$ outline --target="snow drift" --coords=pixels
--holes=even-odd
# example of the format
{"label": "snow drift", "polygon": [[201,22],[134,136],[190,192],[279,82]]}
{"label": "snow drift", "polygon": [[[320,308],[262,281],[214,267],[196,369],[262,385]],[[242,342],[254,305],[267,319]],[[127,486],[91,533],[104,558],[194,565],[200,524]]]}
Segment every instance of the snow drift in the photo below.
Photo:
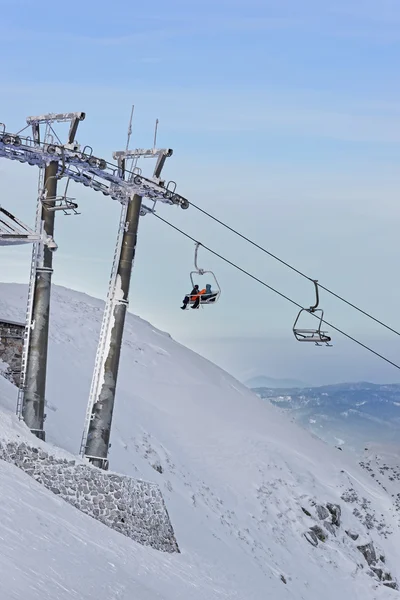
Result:
{"label": "snow drift", "polygon": [[[153,600],[280,599],[335,600],[339,597],[363,600],[399,597],[375,571],[390,572],[394,580],[399,575],[400,543],[398,516],[390,495],[356,464],[355,459],[317,440],[221,370],[140,319],[128,313],[123,345],[111,441],[110,464],[112,470],[159,483],[182,554],[167,557],[124,538],[62,502],[14,467],[0,463],[1,490],[0,517],[0,577],[6,598],[40,600],[75,598],[105,600]],[[79,293],[55,286],[52,295],[46,429],[48,441],[76,455],[79,446],[104,303]],[[25,286],[0,284],[0,317],[15,320],[23,319],[26,294]],[[0,401],[4,409],[14,410],[15,391],[7,380],[0,380]],[[17,427],[20,436],[32,439],[24,427],[2,413],[3,437]],[[380,563],[371,566],[357,547],[372,542]],[[315,547],[302,535],[316,527],[322,530]],[[326,505],[341,507],[340,524],[336,524]],[[28,550],[33,543],[40,557]]]}

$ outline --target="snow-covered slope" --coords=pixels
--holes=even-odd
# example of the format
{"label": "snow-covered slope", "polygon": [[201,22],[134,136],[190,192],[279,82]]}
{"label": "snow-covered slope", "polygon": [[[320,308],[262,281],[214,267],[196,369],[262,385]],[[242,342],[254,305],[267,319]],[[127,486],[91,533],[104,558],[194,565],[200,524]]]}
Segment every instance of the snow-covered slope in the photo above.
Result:
{"label": "snow-covered slope", "polygon": [[[47,490],[19,469],[0,460],[0,597],[5,600],[132,600],[186,600],[190,598],[201,600],[212,598],[225,599],[226,595],[209,578],[209,569],[195,556],[179,556],[179,561],[172,555],[159,552],[133,542],[80,512]],[[40,445],[15,419],[1,413],[0,430],[1,438],[25,440]],[[220,586],[229,590],[231,585],[221,573]],[[1,383],[1,394],[7,396],[10,390]]]}
{"label": "snow-covered slope", "polygon": [[[5,486],[18,507],[24,488],[38,499],[13,537],[9,531],[0,543],[0,576],[36,535],[46,536],[47,528],[58,543],[60,559],[55,570],[62,570],[63,560],[69,565],[64,585],[67,590],[84,590],[76,597],[101,600],[119,599],[231,599],[256,600],[292,598],[298,600],[375,599],[397,597],[399,593],[383,586],[367,574],[368,566],[355,545],[371,539],[386,556],[385,566],[395,577],[399,577],[400,541],[398,517],[390,497],[352,458],[314,438],[214,365],[180,345],[139,318],[128,315],[117,390],[110,459],[113,470],[155,481],[161,486],[182,554],[169,557],[139,546],[66,506],[9,466],[1,465],[1,495]],[[53,288],[46,427],[48,440],[74,453],[78,451],[103,307],[102,302],[64,288]],[[342,509],[341,527],[315,548],[301,535],[315,522],[301,508],[314,515],[313,503],[339,503]],[[26,290],[24,286],[0,284],[0,317],[17,320],[23,318]],[[119,588],[113,596],[94,575],[108,561],[114,565]],[[15,409],[10,383],[0,381],[0,400],[6,408]],[[18,566],[32,586],[31,564]],[[361,534],[357,543],[345,534],[347,528]],[[0,502],[0,523],[8,518],[4,502]],[[42,577],[51,576],[51,562],[49,568],[41,567]],[[22,598],[8,587],[9,598]],[[49,557],[58,559],[50,544]],[[73,556],[77,547],[79,553],[77,562]]]}

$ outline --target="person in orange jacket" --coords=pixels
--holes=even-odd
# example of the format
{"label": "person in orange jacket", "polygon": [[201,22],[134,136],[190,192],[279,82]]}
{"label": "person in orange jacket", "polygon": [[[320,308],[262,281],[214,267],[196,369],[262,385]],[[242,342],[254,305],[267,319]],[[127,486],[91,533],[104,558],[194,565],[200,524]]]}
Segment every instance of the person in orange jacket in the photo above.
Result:
{"label": "person in orange jacket", "polygon": [[206,294],[206,290],[205,288],[201,290],[200,290],[197,295],[196,294],[195,300],[191,308],[194,309],[200,308],[199,307],[200,303],[201,295]]}

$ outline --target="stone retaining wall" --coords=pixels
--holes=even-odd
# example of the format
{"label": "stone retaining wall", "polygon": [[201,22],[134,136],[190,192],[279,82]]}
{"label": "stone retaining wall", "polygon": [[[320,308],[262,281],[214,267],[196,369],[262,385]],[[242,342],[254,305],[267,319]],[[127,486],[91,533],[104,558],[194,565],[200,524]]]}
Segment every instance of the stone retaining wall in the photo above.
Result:
{"label": "stone retaining wall", "polygon": [[137,542],[165,552],[179,552],[178,546],[160,488],[155,484],[121,475],[106,472],[89,465],[76,463],[72,460],[56,458],[40,448],[32,447],[25,443],[10,442],[4,443],[0,442],[0,458],[15,465],[50,490],[81,511]]}
{"label": "stone retaining wall", "polygon": [[19,382],[21,366],[21,361],[23,345],[24,325],[16,323],[0,320],[0,359],[4,361],[9,366],[9,370],[5,373],[12,382],[18,386]]}

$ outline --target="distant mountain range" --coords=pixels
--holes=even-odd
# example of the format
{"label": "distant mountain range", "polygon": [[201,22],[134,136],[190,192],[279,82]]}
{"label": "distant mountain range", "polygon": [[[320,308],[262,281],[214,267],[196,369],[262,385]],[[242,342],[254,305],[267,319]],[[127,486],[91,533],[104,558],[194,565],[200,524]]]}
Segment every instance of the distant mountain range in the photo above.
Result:
{"label": "distant mountain range", "polygon": [[338,446],[346,446],[358,452],[370,443],[388,445],[393,444],[400,448],[400,384],[390,384],[384,385],[359,382],[315,387],[292,387],[276,389],[276,386],[256,386],[252,388],[258,396],[291,413],[294,419],[314,434],[329,443]]}
{"label": "distant mountain range", "polygon": [[263,376],[255,376],[244,381],[243,384],[252,389],[265,387],[266,388],[302,388],[308,386],[309,384],[298,380],[290,379],[276,379],[271,377]]}

